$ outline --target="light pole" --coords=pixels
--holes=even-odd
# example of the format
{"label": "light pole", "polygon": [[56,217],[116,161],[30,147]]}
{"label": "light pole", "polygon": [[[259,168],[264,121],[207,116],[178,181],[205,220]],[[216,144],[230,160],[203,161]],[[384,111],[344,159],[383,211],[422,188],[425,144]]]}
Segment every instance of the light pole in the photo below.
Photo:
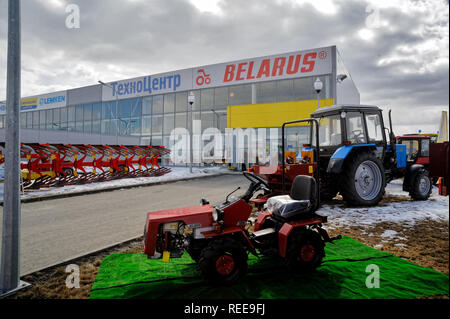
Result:
{"label": "light pole", "polygon": [[1,253],[0,278],[0,298],[12,294],[30,285],[20,281],[20,236],[21,214],[20,181],[21,174],[20,165],[20,117],[21,83],[21,33],[20,10],[20,1],[14,0],[8,0],[8,41],[7,64],[7,90],[5,144],[6,151],[5,160],[3,214],[2,240]]}
{"label": "light pole", "polygon": [[320,92],[321,92],[323,88],[323,84],[319,77],[317,78],[314,84],[314,88],[317,94],[318,104],[318,110],[320,107]]}
{"label": "light pole", "polygon": [[[119,102],[118,98],[118,94],[114,92],[114,88],[110,85],[103,82],[99,80],[98,83],[106,87],[111,88],[111,89],[115,95],[116,99],[116,115],[118,114],[118,102]],[[116,143],[118,146],[118,126],[116,125],[117,126],[115,132],[116,130]],[[111,118],[112,120],[113,115],[111,111]],[[119,118],[118,117],[118,116],[115,117]]]}
{"label": "light pole", "polygon": [[193,152],[193,127],[193,106],[195,102],[195,96],[193,92],[190,92],[188,96],[188,102],[190,106],[190,115],[191,119],[190,120],[190,160],[189,162],[190,172],[192,175]]}

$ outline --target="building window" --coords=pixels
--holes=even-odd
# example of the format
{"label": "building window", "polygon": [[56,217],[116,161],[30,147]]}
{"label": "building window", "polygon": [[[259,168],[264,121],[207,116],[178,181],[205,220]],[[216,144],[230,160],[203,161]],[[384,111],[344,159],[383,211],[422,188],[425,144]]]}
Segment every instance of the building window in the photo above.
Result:
{"label": "building window", "polygon": [[33,129],[39,129],[39,116],[40,112],[38,111],[34,111],[36,112],[32,112],[33,116],[33,121],[32,119],[33,125]]}
{"label": "building window", "polygon": [[68,116],[68,122],[75,122],[75,107],[73,106],[67,108]]}
{"label": "building window", "polygon": [[294,84],[293,80],[279,80],[281,81],[277,81],[277,101],[280,102],[287,101],[291,101],[295,100],[294,92],[294,88],[293,84]]}
{"label": "building window", "polygon": [[26,113],[27,120],[27,124],[26,128],[28,129],[32,129],[33,127],[33,112],[26,112],[25,115]]}
{"label": "building window", "polygon": [[83,107],[84,111],[84,115],[83,117],[85,121],[89,121],[92,120],[92,104],[85,104]]}
{"label": "building window", "polygon": [[46,111],[44,110],[40,111],[39,112],[39,126],[40,130],[45,130],[46,128]]}
{"label": "building window", "polygon": [[183,113],[176,113],[175,118],[175,128],[187,128],[187,113],[185,112]]}
{"label": "building window", "polygon": [[201,91],[201,110],[204,111],[209,111],[214,108],[214,89],[204,89],[202,90]]}
{"label": "building window", "polygon": [[101,129],[102,134],[113,136],[116,136],[117,134],[117,120],[102,120],[101,125],[102,126]]}
{"label": "building window", "polygon": [[50,110],[45,110],[46,118],[46,129],[48,130],[52,130],[53,128],[52,121],[53,123],[53,116],[51,108]]}
{"label": "building window", "polygon": [[152,118],[152,134],[162,134],[163,123],[163,119],[162,115],[155,116],[155,114]]}
{"label": "building window", "polygon": [[57,108],[55,109],[53,109],[53,121],[52,126],[53,124],[53,130],[59,130],[60,128],[60,121],[61,109]]}
{"label": "building window", "polygon": [[62,108],[60,112],[60,129],[63,130],[67,130],[67,121],[68,121],[67,117],[68,113],[68,109],[66,108]]}
{"label": "building window", "polygon": [[176,94],[176,105],[175,112],[185,112],[187,111],[188,99],[188,93],[186,92],[181,92]]}
{"label": "building window", "polygon": [[277,89],[277,85],[275,81],[269,81],[271,82],[266,82],[255,84],[256,88],[256,103],[272,103],[276,101]]}
{"label": "building window", "polygon": [[26,113],[21,113],[20,116],[20,124],[21,128],[26,128],[26,122],[27,118],[26,117]]}
{"label": "building window", "polygon": [[92,134],[100,134],[101,132],[101,121],[99,120],[94,120],[96,121],[92,121]]}
{"label": "building window", "polygon": [[139,117],[134,117],[136,118],[131,118],[129,121],[129,128],[128,135],[135,136],[140,136],[141,134],[141,118]]}
{"label": "building window", "polygon": [[251,104],[252,102],[252,89],[251,85],[246,84],[246,85],[233,86],[229,88],[229,104],[232,105],[240,105]]}
{"label": "building window", "polygon": [[172,114],[165,114],[164,116],[163,131],[165,135],[170,135],[171,133],[174,128],[174,115]]}
{"label": "building window", "polygon": [[102,111],[102,107],[101,103],[94,103],[92,106],[92,119],[95,120],[99,120],[101,119]]}
{"label": "building window", "polygon": [[172,94],[166,94],[164,97],[164,114],[174,113],[175,107],[175,94],[171,93]]}
{"label": "building window", "polygon": [[102,119],[115,119],[116,117],[116,101],[108,101],[110,102],[106,102],[102,103]]}
{"label": "building window", "polygon": [[213,112],[202,112],[201,115],[201,124],[202,132],[208,128],[210,128],[214,127],[214,120],[213,116],[215,116]]}
{"label": "building window", "polygon": [[68,131],[71,132],[75,132],[75,122],[68,122],[67,127]]}
{"label": "building window", "polygon": [[313,79],[309,77],[310,78],[304,78],[294,79],[294,96],[295,100],[310,100],[315,98],[314,84]]}
{"label": "building window", "polygon": [[145,115],[151,115],[152,113],[152,102],[153,100],[151,96],[149,97],[147,97],[143,98],[142,107],[142,114]]}
{"label": "building window", "polygon": [[163,114],[164,106],[164,99],[163,95],[156,95],[158,96],[153,96],[152,107],[152,113],[153,115],[158,114]]}
{"label": "building window", "polygon": [[151,139],[151,145],[154,146],[162,146],[162,136],[152,136]]}
{"label": "building window", "polygon": [[228,87],[223,87],[219,88],[215,88],[214,91],[214,109],[218,110],[221,109],[226,109],[226,108],[229,104],[228,98],[229,96]]}
{"label": "building window", "polygon": [[142,134],[145,135],[151,135],[152,132],[151,131],[152,117],[150,116],[143,116],[142,119]]}
{"label": "building window", "polygon": [[78,122],[82,122],[84,120],[83,113],[84,106],[82,105],[77,105],[75,108],[75,121]]}

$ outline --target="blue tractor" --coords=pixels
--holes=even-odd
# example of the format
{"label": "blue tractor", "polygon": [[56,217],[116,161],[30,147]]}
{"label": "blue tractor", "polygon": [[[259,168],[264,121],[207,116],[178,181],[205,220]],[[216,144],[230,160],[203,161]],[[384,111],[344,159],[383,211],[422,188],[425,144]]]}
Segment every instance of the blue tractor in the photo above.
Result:
{"label": "blue tractor", "polygon": [[[427,171],[423,165],[407,165],[406,145],[396,144],[396,138],[392,129],[391,111],[389,114],[389,128],[385,128],[381,109],[376,106],[350,105],[336,105],[331,107],[321,108],[312,114],[311,118],[318,122],[319,134],[310,136],[319,136],[319,144],[312,141],[310,145],[318,145],[318,167],[320,179],[320,190],[321,200],[328,200],[334,198],[339,192],[347,203],[354,205],[372,206],[378,204],[384,194],[386,184],[395,179],[404,178],[403,185],[403,190],[409,193],[414,200],[425,200],[429,198],[432,188],[432,183]],[[388,132],[389,142],[385,133]]]}

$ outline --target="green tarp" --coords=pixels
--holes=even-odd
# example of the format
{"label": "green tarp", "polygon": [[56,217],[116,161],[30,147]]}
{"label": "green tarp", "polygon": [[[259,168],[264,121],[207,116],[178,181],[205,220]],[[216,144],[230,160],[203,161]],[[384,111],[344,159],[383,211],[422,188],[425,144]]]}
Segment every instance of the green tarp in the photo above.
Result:
{"label": "green tarp", "polygon": [[[104,259],[92,289],[90,299],[114,298],[187,299],[202,298],[232,299],[241,298],[257,299],[340,298],[350,299],[361,298],[416,298],[422,296],[447,295],[449,291],[449,280],[447,275],[417,265],[387,253],[369,247],[349,237],[344,238],[326,246],[326,256],[321,267],[311,273],[289,273],[279,259],[258,259],[250,254],[248,273],[241,283],[228,287],[211,287],[202,282],[195,264],[186,253],[181,259],[172,259],[169,264],[158,260],[149,260],[145,254],[112,254]],[[379,288],[367,288],[366,283],[368,276],[373,275],[373,268],[366,268],[370,265],[376,265],[379,270]],[[369,277],[369,283],[374,283]]]}

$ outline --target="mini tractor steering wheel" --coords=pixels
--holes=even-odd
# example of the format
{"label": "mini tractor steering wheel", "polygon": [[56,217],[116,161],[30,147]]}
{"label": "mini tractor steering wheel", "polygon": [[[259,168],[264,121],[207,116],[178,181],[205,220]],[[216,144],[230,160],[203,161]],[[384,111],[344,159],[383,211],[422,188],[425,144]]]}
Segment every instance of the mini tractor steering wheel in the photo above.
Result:
{"label": "mini tractor steering wheel", "polygon": [[243,172],[243,174],[251,183],[248,190],[247,191],[243,198],[247,201],[250,200],[254,193],[259,190],[262,189],[266,192],[270,192],[271,187],[269,185],[263,178],[252,173],[247,172]]}

